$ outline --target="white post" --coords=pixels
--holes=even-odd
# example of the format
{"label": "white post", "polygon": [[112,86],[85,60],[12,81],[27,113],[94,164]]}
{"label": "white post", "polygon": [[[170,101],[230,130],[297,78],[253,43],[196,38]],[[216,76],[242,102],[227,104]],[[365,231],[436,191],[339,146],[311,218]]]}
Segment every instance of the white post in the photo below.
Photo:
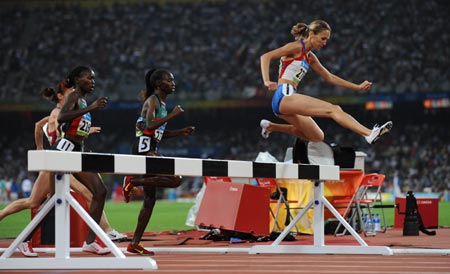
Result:
{"label": "white post", "polygon": [[314,183],[314,238],[314,246],[318,247],[322,247],[325,246],[324,237],[324,205],[322,200],[323,192],[323,183],[315,182]]}
{"label": "white post", "polygon": [[66,174],[57,173],[55,176],[55,239],[55,258],[66,259],[70,257],[70,207],[68,201],[67,203],[66,195],[70,195],[70,174]]}

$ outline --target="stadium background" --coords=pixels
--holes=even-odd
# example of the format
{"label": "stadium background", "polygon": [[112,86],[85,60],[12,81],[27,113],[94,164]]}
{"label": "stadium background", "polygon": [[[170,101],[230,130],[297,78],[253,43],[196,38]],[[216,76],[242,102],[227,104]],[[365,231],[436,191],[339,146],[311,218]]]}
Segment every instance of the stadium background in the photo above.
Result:
{"label": "stadium background", "polygon": [[[193,1],[2,1],[0,15],[0,117],[2,125],[0,140],[0,180],[12,180],[19,185],[25,177],[37,176],[26,171],[26,151],[34,148],[33,133],[35,122],[49,113],[53,106],[38,95],[44,87],[53,86],[76,65],[89,64],[96,72],[96,90],[90,101],[101,95],[109,96],[111,102],[106,109],[93,113],[94,124],[102,127],[102,134],[89,136],[86,146],[96,152],[129,153],[134,137],[134,123],[140,107],[137,95],[144,86],[143,77],[147,68],[158,67],[167,68],[175,74],[177,91],[168,98],[169,109],[179,103],[185,110],[184,115],[170,122],[168,128],[177,128],[188,124],[196,126],[196,134],[187,138],[163,140],[160,151],[166,155],[200,158],[254,160],[260,151],[268,151],[279,160],[283,160],[286,148],[295,142],[292,136],[274,134],[267,140],[260,138],[259,120],[265,118],[276,121],[270,109],[270,94],[263,88],[259,65],[259,55],[292,40],[289,30],[297,22],[309,22],[320,17],[330,23],[333,31],[328,45],[317,54],[322,63],[333,73],[355,82],[367,79],[374,82],[373,90],[363,94],[327,85],[313,71],[305,77],[301,92],[337,103],[367,126],[390,119],[395,123],[391,134],[373,146],[367,145],[362,138],[329,120],[316,119],[326,134],[326,141],[348,146],[367,153],[366,172],[376,171],[386,174],[386,192],[392,191],[392,182],[397,175],[403,191],[431,192],[449,201],[450,175],[449,153],[450,149],[450,106],[449,35],[446,30],[449,11],[446,1],[377,1],[367,0],[345,1]],[[188,178],[179,195],[197,190],[195,179]],[[116,176],[106,176],[105,181],[111,189],[122,179]],[[272,78],[276,77],[276,65],[272,64]]]}

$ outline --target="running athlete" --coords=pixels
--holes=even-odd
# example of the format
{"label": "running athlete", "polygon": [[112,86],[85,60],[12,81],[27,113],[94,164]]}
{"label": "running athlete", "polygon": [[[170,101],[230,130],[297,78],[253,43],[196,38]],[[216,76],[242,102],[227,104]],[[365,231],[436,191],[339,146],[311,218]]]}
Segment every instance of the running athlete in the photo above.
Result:
{"label": "running athlete", "polygon": [[[72,86],[76,89],[67,96],[58,116],[58,122],[63,132],[61,137],[53,144],[52,149],[64,151],[83,151],[84,141],[89,136],[91,125],[91,116],[90,112],[99,109],[105,108],[108,100],[106,97],[100,97],[88,106],[85,97],[94,91],[95,83],[95,73],[90,67],[78,66],[70,74],[68,78],[68,85]],[[103,210],[107,191],[101,177],[98,173],[86,172],[79,172],[72,175],[92,193],[92,199],[90,207],[90,214],[94,221],[99,224]],[[109,249],[101,246],[95,241],[96,235],[90,228],[87,237],[82,247],[82,251],[101,255],[110,253]],[[50,179],[54,180],[53,175]]]}
{"label": "running athlete", "polygon": [[[307,95],[297,93],[297,86],[308,71],[310,67],[315,71],[326,81],[334,85],[358,91],[368,91],[373,84],[367,80],[359,84],[354,84],[331,73],[321,64],[312,50],[318,50],[325,46],[331,34],[331,28],[325,21],[315,20],[308,25],[300,22],[292,27],[291,34],[295,37],[295,41],[263,54],[260,59],[262,76],[265,86],[271,91],[275,91],[272,100],[272,109],[275,115],[290,124],[277,124],[264,119],[259,123],[262,128],[261,134],[264,138],[268,138],[270,133],[274,131],[290,134],[311,142],[319,142],[324,140],[324,133],[311,117],[324,117],[332,119],[342,126],[351,130],[364,137],[369,144],[375,143],[382,135],[388,133],[394,125],[390,120],[381,126],[375,125],[372,130],[362,125],[350,115],[342,110],[341,107]],[[278,83],[271,81],[269,75],[269,67],[272,59],[280,59]]]}
{"label": "running athlete", "polygon": [[[168,121],[185,112],[179,105],[174,108],[171,113],[167,114],[166,103],[166,97],[175,91],[175,85],[174,76],[167,70],[156,69],[148,71],[145,77],[146,83],[146,90],[143,94],[144,103],[140,115],[136,123],[136,138],[133,147],[133,154],[147,156],[161,156],[157,151],[157,146],[163,137],[166,138],[191,135],[196,128],[190,126],[177,130],[167,130],[166,127]],[[140,242],[143,234],[152,214],[153,209],[156,202],[156,193],[157,187],[164,187],[177,188],[181,183],[181,176],[158,176],[148,175],[137,178],[127,175],[124,179],[122,191],[124,200],[128,203],[136,186],[143,186],[144,194],[144,201],[138,217],[138,221],[133,238],[127,249],[128,252],[142,255],[153,256],[154,252],[146,250]]]}
{"label": "running athlete", "polygon": [[[55,108],[51,111],[50,115],[43,118],[35,124],[35,143],[38,150],[44,149],[43,138],[44,132],[51,146],[54,143],[58,137],[57,130],[57,116],[66,96],[74,90],[70,87],[68,87],[66,81],[63,81],[58,84],[57,89],[49,88],[44,89],[41,94],[45,98],[56,104]],[[38,175],[32,189],[30,197],[26,198],[22,198],[15,201],[6,206],[3,210],[0,210],[0,221],[4,218],[10,215],[25,209],[30,209],[38,207],[47,196],[50,191],[50,176],[49,172],[41,171]],[[20,244],[18,248],[24,256],[31,257],[37,257],[38,255],[33,249],[31,244],[32,232],[24,242]]]}
{"label": "running athlete", "polygon": [[[38,150],[44,149],[43,135],[45,135],[50,146],[54,144],[59,137],[60,139],[60,134],[56,127],[58,127],[57,118],[66,96],[74,89],[67,84],[67,80],[63,80],[58,84],[56,88],[45,88],[41,93],[44,98],[56,104],[50,115],[43,118],[35,124],[35,132],[34,132],[36,148]],[[10,215],[23,210],[37,208],[48,195],[51,191],[50,186],[49,172],[41,171],[38,176],[34,184],[30,197],[16,200],[0,211],[0,221],[4,218]],[[127,236],[118,232],[110,226],[104,211],[100,223],[100,227],[105,231],[111,240],[125,240]],[[85,198],[88,205],[91,203],[92,195],[89,190],[71,176],[70,186],[75,192],[79,193]],[[31,241],[33,234],[32,232],[20,246],[19,244],[19,249],[25,257],[35,257],[39,255],[33,249]],[[99,133],[102,128],[96,127],[91,127],[90,133]]]}

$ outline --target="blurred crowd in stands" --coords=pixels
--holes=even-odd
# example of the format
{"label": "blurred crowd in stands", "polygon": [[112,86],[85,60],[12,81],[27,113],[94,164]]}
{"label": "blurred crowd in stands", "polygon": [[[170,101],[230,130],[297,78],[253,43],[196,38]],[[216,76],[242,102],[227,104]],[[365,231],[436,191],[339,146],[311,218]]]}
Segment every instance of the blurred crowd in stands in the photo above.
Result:
{"label": "blurred crowd in stands", "polygon": [[[386,174],[385,191],[393,192],[392,185],[396,175],[400,182],[401,192],[405,193],[408,191],[438,193],[442,196],[450,190],[450,132],[445,118],[438,121],[431,116],[427,116],[428,122],[420,121],[404,121],[394,118],[394,128],[391,133],[373,145],[368,145],[360,136],[342,128],[333,122],[317,119],[325,133],[327,143],[335,143],[343,147],[350,147],[367,154],[365,169],[366,173],[375,172]],[[233,118],[227,120],[227,112],[223,116],[206,123],[200,122],[196,124],[197,132],[193,135],[185,138],[163,139],[159,150],[163,155],[194,158],[229,159],[254,161],[259,152],[268,152],[279,161],[284,161],[286,149],[293,146],[295,142],[295,137],[284,134],[271,134],[270,139],[263,139],[260,134],[260,129],[257,123],[243,117],[240,124],[233,122]],[[1,153],[0,158],[0,186],[2,185],[1,180],[16,182],[19,188],[22,181],[28,176],[31,180],[36,176],[36,172],[27,172],[27,150],[35,149],[31,132],[33,127],[29,125],[27,130],[19,130],[20,134],[12,135],[1,135],[0,140]],[[113,122],[115,115],[110,115],[110,125],[104,125],[100,134],[92,135],[87,139],[86,148],[96,152],[126,154],[131,154],[131,146],[134,139],[132,127]],[[120,184],[123,176],[114,176],[104,175],[106,182],[111,189],[114,184]],[[199,188],[198,184],[192,185],[194,178],[186,178],[188,184],[182,187],[182,191],[195,192]],[[365,124],[373,123],[376,118],[372,117],[367,117]],[[169,128],[177,128],[177,125],[168,123]],[[448,111],[443,111],[440,115],[449,115]],[[129,120],[130,126],[135,121]]]}
{"label": "blurred crowd in stands", "polygon": [[[97,73],[97,93],[108,95],[111,100],[132,100],[136,98],[136,91],[144,87],[143,79],[146,69],[153,67],[165,67],[174,72],[178,86],[175,96],[194,100],[207,99],[241,98],[267,95],[262,88],[259,64],[259,55],[293,39],[289,29],[298,22],[310,22],[316,19],[323,19],[330,23],[332,30],[331,38],[327,46],[317,53],[322,63],[331,71],[345,78],[358,82],[368,79],[374,82],[372,93],[396,93],[441,92],[450,90],[449,63],[450,59],[449,34],[446,30],[449,11],[446,1],[369,1],[365,0],[345,1],[285,0],[269,1],[188,1],[184,3],[159,3],[121,4],[85,8],[70,2],[58,5],[44,5],[38,8],[1,8],[0,13],[0,82],[0,100],[16,102],[39,101],[38,92],[44,87],[54,85],[74,67],[80,64],[90,64]],[[305,92],[317,96],[349,94],[353,92],[328,85],[311,72],[305,80]],[[277,66],[273,65],[273,73],[275,78]]]}
{"label": "blurred crowd in stands", "polygon": [[[262,84],[259,60],[261,54],[294,39],[289,32],[294,23],[323,19],[332,26],[332,34],[327,46],[317,53],[320,60],[330,71],[355,82],[369,80],[374,82],[371,94],[450,93],[450,34],[446,31],[450,6],[444,1],[384,1],[364,0],[346,1],[314,0],[296,1],[281,0],[271,1],[192,1],[159,3],[121,4],[86,8],[75,4],[46,5],[37,8],[9,7],[0,9],[0,105],[38,102],[48,106],[38,94],[44,87],[55,86],[75,65],[88,64],[96,71],[96,94],[109,96],[111,102],[135,101],[139,90],[144,88],[144,74],[148,68],[157,67],[167,68],[174,73],[178,87],[172,98],[182,104],[183,100],[209,100],[234,98],[269,97]],[[394,129],[390,135],[373,146],[368,146],[360,137],[333,124],[326,124],[323,128],[331,142],[350,146],[367,153],[366,172],[383,172],[391,183],[395,175],[401,178],[402,190],[427,191],[442,193],[450,189],[450,134],[447,118],[438,122],[394,120]],[[259,119],[273,117],[268,106],[264,115],[243,114],[244,120],[237,116],[226,121],[227,114],[211,122],[219,128],[202,127],[200,122],[197,126],[197,133],[183,140],[164,140],[160,151],[166,155],[206,158],[254,160],[260,151],[268,151],[279,160],[283,161],[286,148],[293,145],[295,140],[292,136],[273,133],[267,141],[260,136]],[[27,177],[33,181],[36,174],[27,172],[27,151],[34,148],[33,135],[34,123],[47,113],[38,116],[25,112],[8,118],[8,124],[3,118],[11,114],[1,115],[5,132],[0,137],[0,203],[13,188],[20,193],[22,182]],[[103,125],[102,133],[88,138],[88,146],[97,152],[130,153],[135,119],[114,114],[129,123]],[[328,85],[312,72],[304,79],[304,93],[315,96],[336,96],[357,93]],[[367,119],[366,126],[371,127],[379,119]],[[277,66],[273,65],[272,72],[275,80]],[[110,186],[118,180],[105,180]]]}

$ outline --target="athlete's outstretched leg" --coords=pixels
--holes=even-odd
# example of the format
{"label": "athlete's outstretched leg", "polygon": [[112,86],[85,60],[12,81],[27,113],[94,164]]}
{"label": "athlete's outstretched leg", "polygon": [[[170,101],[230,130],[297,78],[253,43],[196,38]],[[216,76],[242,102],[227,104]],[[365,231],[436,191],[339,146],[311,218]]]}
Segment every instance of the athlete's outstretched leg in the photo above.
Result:
{"label": "athlete's outstretched leg", "polygon": [[146,250],[140,243],[144,232],[148,224],[152,214],[156,201],[156,192],[157,186],[143,186],[144,194],[144,198],[142,206],[138,217],[138,221],[131,243],[128,245],[127,250],[128,252],[135,253],[142,255],[150,255],[148,256],[154,255],[154,252]]}
{"label": "athlete's outstretched leg", "polygon": [[124,181],[122,187],[122,195],[125,202],[127,203],[130,201],[131,197],[137,186],[151,186],[160,187],[175,188],[181,185],[182,179],[181,181],[181,176],[162,176],[146,175],[141,177],[125,176]]}
{"label": "athlete's outstretched leg", "polygon": [[[371,129],[364,126],[349,114],[343,111],[341,107],[313,97],[297,93],[290,96],[283,97],[279,109],[283,117],[286,121],[293,119],[292,117],[298,116],[313,117],[330,118],[342,126],[364,137],[368,143],[373,144],[383,135],[387,133],[391,130],[393,123],[389,121],[380,126],[376,125]],[[296,123],[289,121],[291,123],[302,133],[294,134],[294,135],[301,138],[301,136],[309,136],[311,128],[306,128],[307,123]],[[310,137],[305,140],[316,140],[315,137]],[[314,132],[313,136],[317,136]]]}
{"label": "athlete's outstretched leg", "polygon": [[331,118],[342,126],[349,129],[362,136],[370,136],[371,130],[361,124],[349,114],[343,111],[341,107],[313,97],[301,94],[293,94],[293,95],[284,97],[280,104],[280,112],[285,115],[296,115],[327,118]]}
{"label": "athlete's outstretched leg", "polygon": [[34,184],[30,197],[26,198],[19,199],[13,202],[8,205],[2,210],[0,210],[0,220],[10,215],[25,209],[30,209],[38,207],[42,202],[46,198],[50,191],[50,172],[41,171],[38,176]]}
{"label": "athlete's outstretched leg", "polygon": [[144,177],[135,178],[131,179],[132,184],[135,186],[153,186],[171,188],[176,188],[180,186],[181,184],[181,176],[142,176]]}
{"label": "athlete's outstretched leg", "polygon": [[[281,118],[288,122],[290,124],[284,124],[274,123],[267,120],[261,120],[261,126],[263,129],[262,133],[263,137],[267,138],[270,132],[279,132],[289,134],[297,137],[301,139],[314,142],[318,142],[323,141],[324,137],[324,133],[323,132],[311,117],[309,117],[298,115],[277,115]],[[265,137],[264,132],[267,132]]]}

